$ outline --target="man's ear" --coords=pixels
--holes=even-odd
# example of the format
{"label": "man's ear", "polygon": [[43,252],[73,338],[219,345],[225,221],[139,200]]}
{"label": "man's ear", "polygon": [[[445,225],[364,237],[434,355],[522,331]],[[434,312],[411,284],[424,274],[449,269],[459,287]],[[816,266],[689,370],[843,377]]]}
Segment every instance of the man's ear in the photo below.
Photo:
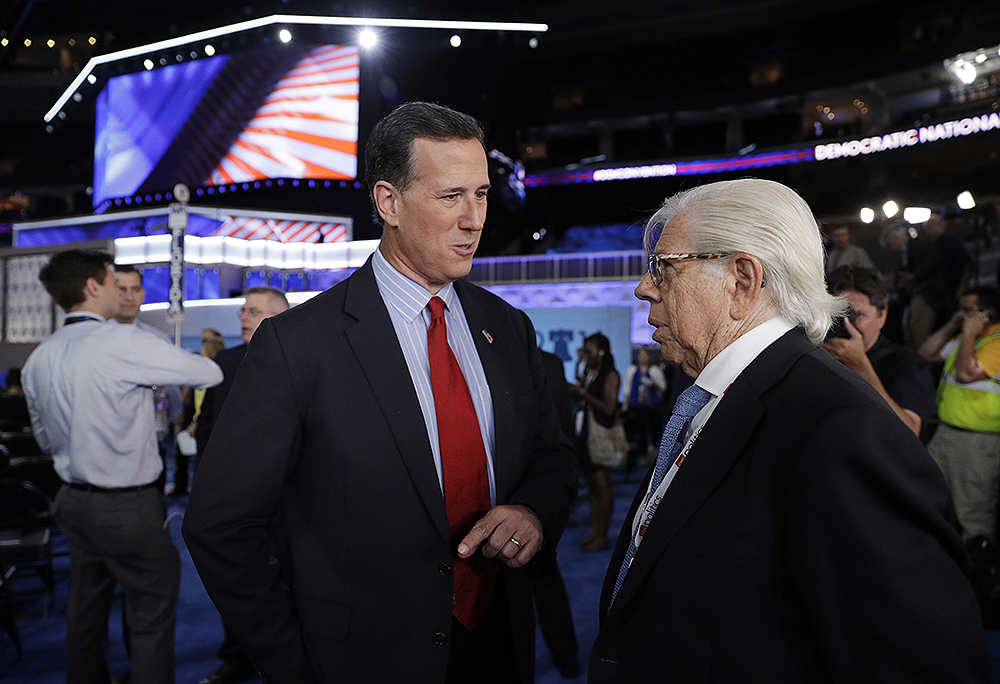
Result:
{"label": "man's ear", "polygon": [[98,298],[102,284],[98,282],[96,278],[90,277],[85,281],[84,292],[85,297],[90,298]]}
{"label": "man's ear", "polygon": [[732,301],[731,306],[731,315],[736,320],[741,320],[755,310],[760,304],[765,295],[764,290],[766,286],[762,264],[757,257],[743,253],[737,253],[730,262],[731,288]]}
{"label": "man's ear", "polygon": [[399,196],[397,189],[387,181],[378,180],[373,189],[373,194],[375,205],[379,213],[386,225],[398,226],[397,209],[397,203]]}

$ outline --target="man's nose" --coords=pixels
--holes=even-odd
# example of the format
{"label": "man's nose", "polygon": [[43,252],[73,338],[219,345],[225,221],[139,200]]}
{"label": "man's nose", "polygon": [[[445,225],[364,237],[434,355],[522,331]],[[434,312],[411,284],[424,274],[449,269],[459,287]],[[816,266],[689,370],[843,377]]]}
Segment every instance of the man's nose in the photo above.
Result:
{"label": "man's nose", "polygon": [[652,281],[652,276],[647,272],[640,280],[635,289],[634,294],[638,299],[652,302],[659,300],[659,288]]}
{"label": "man's nose", "polygon": [[481,231],[484,226],[487,207],[485,202],[479,203],[473,198],[467,198],[463,204],[463,211],[459,225],[462,229],[469,230]]}

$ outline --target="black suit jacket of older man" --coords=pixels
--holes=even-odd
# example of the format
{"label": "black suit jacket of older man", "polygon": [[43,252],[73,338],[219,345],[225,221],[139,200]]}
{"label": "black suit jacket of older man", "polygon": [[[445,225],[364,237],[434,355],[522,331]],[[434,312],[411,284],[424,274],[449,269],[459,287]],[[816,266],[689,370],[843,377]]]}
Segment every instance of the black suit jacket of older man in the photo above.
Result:
{"label": "black suit jacket of older man", "polygon": [[[453,553],[445,507],[418,398],[369,261],[346,281],[307,302],[263,322],[255,334],[210,441],[187,510],[183,529],[194,561],[217,608],[269,682],[444,682],[451,628]],[[577,483],[572,449],[561,433],[530,322],[525,315],[479,287],[460,281],[455,283],[489,383],[494,408],[496,497],[498,504],[521,503],[531,506],[543,523],[547,544],[525,569],[513,570],[497,564],[515,635],[516,658],[523,682],[533,678],[534,626],[528,571],[542,571],[563,530]],[[280,510],[286,553],[280,568],[269,562],[264,527]]]}
{"label": "black suit jacket of older man", "polygon": [[986,682],[989,668],[977,605],[964,572],[965,557],[942,476],[920,443],[866,382],[807,341],[802,330],[792,330],[769,347],[733,382],[710,418],[658,508],[610,611],[611,593],[628,544],[630,526],[649,479],[641,485],[612,557],[601,599],[601,628],[591,656],[590,683],[673,682],[693,683],[857,682]]}

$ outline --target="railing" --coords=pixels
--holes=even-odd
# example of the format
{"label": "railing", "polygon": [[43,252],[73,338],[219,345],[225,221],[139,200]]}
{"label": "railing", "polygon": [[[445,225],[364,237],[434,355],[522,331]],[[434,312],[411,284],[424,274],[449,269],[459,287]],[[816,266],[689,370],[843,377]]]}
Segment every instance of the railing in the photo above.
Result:
{"label": "railing", "polygon": [[531,256],[475,258],[469,279],[480,285],[489,285],[527,283],[617,281],[638,281],[646,271],[646,256],[641,250],[629,251],[574,254],[552,254]]}

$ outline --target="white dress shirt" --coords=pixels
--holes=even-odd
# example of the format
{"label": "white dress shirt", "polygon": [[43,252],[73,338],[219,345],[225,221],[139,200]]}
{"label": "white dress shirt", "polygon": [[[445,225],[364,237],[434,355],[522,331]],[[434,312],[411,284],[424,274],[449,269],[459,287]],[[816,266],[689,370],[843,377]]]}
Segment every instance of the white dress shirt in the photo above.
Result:
{"label": "white dress shirt", "polygon": [[635,535],[636,529],[641,525],[648,526],[666,492],[701,432],[730,385],[761,352],[795,326],[779,316],[768,320],[744,334],[724,349],[709,362],[696,379],[695,384],[713,395],[709,401],[695,416],[686,429],[684,447],[677,459],[665,475],[655,492],[647,490],[646,497],[638,509],[632,523],[632,533],[636,540],[636,548],[641,544],[643,534]]}
{"label": "white dress shirt", "polygon": [[[429,364],[427,334],[431,319],[427,306],[432,295],[423,287],[402,274],[389,263],[379,249],[373,255],[373,271],[382,298],[386,305],[413,382],[423,415],[439,481],[443,489],[443,481],[437,420]],[[491,502],[496,505],[493,459],[494,445],[494,431],[493,408],[489,386],[460,299],[455,293],[453,283],[449,283],[436,294],[445,302],[445,318],[448,342],[456,358],[468,386],[479,424],[487,457]]]}
{"label": "white dress shirt", "polygon": [[110,488],[146,485],[157,479],[163,467],[156,443],[152,385],[214,386],[222,381],[222,372],[212,360],[182,350],[135,326],[105,320],[93,313],[77,311],[66,316],[69,321],[84,316],[87,320],[63,326],[38,346],[24,366],[22,379],[35,437],[43,451],[52,455],[56,472],[63,481]]}

